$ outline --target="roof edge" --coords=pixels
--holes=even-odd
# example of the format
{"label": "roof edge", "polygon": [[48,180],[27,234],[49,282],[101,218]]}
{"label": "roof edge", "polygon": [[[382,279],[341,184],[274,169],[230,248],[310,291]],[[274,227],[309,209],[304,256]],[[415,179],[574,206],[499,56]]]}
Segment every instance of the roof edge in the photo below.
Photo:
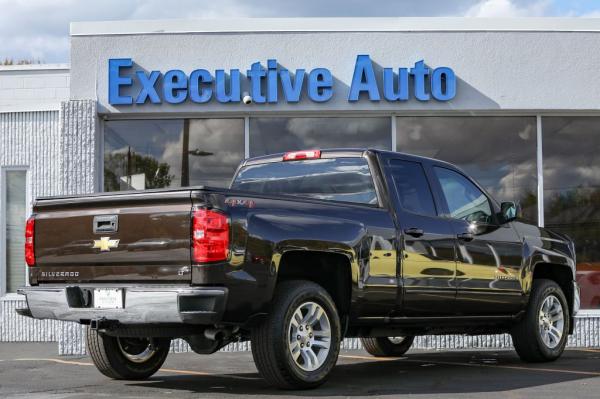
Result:
{"label": "roof edge", "polygon": [[70,64],[64,63],[54,63],[52,64],[35,64],[13,65],[0,65],[0,72],[11,71],[44,71],[49,70],[47,71],[56,70],[70,70]]}
{"label": "roof edge", "polygon": [[579,32],[600,32],[600,18],[573,18],[551,17],[509,18],[431,17],[387,17],[369,18],[355,17],[351,18],[340,17],[336,18],[259,18],[142,20],[74,22],[70,25],[70,36],[119,35],[200,33],[249,33],[272,32],[421,32],[454,31],[554,31]]}

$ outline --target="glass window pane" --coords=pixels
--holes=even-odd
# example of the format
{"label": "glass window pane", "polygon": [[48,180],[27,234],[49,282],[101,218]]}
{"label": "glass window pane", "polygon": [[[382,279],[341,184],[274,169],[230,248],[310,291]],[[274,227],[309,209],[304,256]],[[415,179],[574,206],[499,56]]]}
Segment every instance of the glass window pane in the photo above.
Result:
{"label": "glass window pane", "polygon": [[232,185],[234,189],[264,193],[285,194],[329,200],[370,204],[377,204],[377,198],[372,177],[366,158],[348,158],[323,159],[304,161],[273,162],[246,166],[241,169]]}
{"label": "glass window pane", "polygon": [[440,184],[451,217],[457,219],[462,219],[471,222],[492,223],[492,211],[488,199],[481,190],[470,181],[460,174],[445,168],[434,167],[435,174]]}
{"label": "glass window pane", "polygon": [[423,169],[419,163],[399,160],[391,160],[389,172],[394,184],[399,202],[399,204],[404,210],[421,215],[436,216],[436,211],[432,194]]}
{"label": "glass window pane", "polygon": [[190,121],[188,155],[190,172],[189,185],[205,185],[221,187],[228,187],[237,168],[244,158],[245,147],[244,140],[244,119],[196,119]]}
{"label": "glass window pane", "polygon": [[577,279],[581,289],[581,308],[600,309],[600,156],[598,152],[600,148],[600,117],[544,117],[542,121],[543,140],[544,200],[545,227],[568,234],[575,242],[577,257]]}
{"label": "glass window pane", "polygon": [[306,149],[345,148],[364,148],[391,149],[391,121],[389,117],[349,118],[334,117],[308,118],[250,118],[250,155],[255,156]]}
{"label": "glass window pane", "polygon": [[457,165],[480,184],[498,201],[512,201],[519,202],[523,211],[523,218],[532,221],[537,222],[537,178],[536,155],[536,117],[397,117],[397,150],[403,152],[440,159]]}
{"label": "glass window pane", "polygon": [[5,175],[6,193],[5,192],[6,203],[5,207],[6,223],[6,270],[7,274],[6,285],[7,292],[16,292],[17,288],[25,285],[25,281],[26,266],[24,256],[24,243],[26,215],[26,171],[7,170]]}
{"label": "glass window pane", "polygon": [[106,122],[104,132],[104,191],[134,190],[199,185],[228,186],[236,168],[244,156],[244,119],[199,119],[197,120],[154,120],[112,121]]}

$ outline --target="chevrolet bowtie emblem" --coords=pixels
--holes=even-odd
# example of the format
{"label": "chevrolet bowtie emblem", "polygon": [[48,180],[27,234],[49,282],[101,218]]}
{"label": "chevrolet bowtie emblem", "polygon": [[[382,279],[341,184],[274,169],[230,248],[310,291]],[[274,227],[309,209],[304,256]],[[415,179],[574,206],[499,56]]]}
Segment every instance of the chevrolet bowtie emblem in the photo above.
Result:
{"label": "chevrolet bowtie emblem", "polygon": [[111,248],[117,248],[119,243],[119,239],[110,239],[110,237],[101,237],[100,240],[94,240],[93,248],[98,249],[102,252],[110,251]]}

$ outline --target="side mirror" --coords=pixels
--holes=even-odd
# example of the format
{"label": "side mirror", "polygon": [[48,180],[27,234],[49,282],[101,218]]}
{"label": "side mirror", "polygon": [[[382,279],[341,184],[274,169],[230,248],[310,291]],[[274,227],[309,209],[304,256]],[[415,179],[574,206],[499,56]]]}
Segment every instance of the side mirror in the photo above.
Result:
{"label": "side mirror", "polygon": [[502,223],[507,223],[513,221],[519,217],[519,209],[518,205],[514,202],[502,202],[501,205],[500,218]]}

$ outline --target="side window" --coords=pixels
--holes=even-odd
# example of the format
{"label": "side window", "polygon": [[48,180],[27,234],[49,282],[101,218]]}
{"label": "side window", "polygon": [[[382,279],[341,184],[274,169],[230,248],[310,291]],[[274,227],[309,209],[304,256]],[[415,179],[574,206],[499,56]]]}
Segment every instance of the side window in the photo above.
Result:
{"label": "side window", "polygon": [[432,194],[423,169],[420,163],[395,159],[390,161],[390,168],[389,172],[401,207],[405,210],[414,213],[429,216],[435,216],[437,215]]}
{"label": "side window", "polygon": [[481,190],[470,181],[462,175],[449,169],[438,167],[434,167],[435,173],[442,189],[451,217],[457,219],[462,219],[470,222],[489,223],[493,221],[491,208],[488,199]]}

